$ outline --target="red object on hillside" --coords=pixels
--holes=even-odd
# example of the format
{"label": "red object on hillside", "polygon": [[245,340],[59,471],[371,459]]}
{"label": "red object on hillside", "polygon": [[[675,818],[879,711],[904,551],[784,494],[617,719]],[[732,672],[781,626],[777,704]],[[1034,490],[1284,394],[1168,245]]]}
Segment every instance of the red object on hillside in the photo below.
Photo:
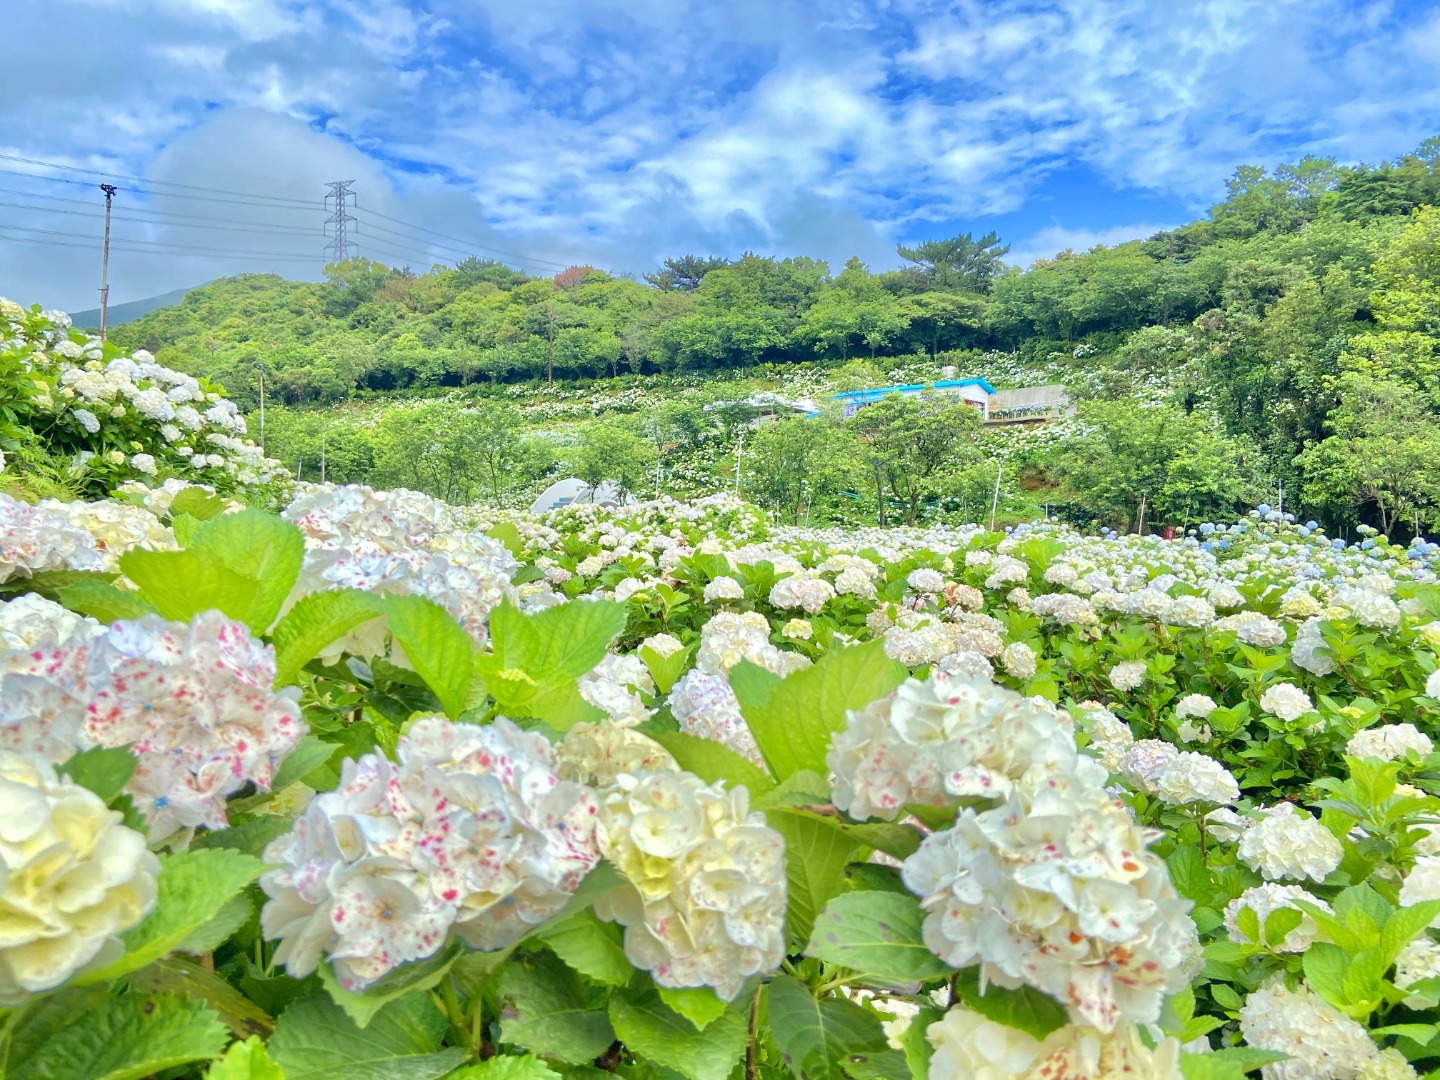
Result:
{"label": "red object on hillside", "polygon": [[1164,533],[1164,539],[1168,541],[1173,541],[1175,538],[1175,526],[1166,526]]}

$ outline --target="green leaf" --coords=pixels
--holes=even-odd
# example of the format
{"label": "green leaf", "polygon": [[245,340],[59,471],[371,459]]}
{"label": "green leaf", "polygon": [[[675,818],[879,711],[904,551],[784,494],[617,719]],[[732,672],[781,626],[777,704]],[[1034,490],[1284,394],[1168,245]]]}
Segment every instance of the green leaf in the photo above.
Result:
{"label": "green leaf", "polygon": [[902,861],[915,853],[924,837],[914,826],[899,822],[869,822],[860,824],[844,824],[843,828],[847,834],[866,846],[874,848]]}
{"label": "green leaf", "polygon": [[19,1064],[38,1057],[41,1051],[59,1032],[82,1017],[96,1013],[104,1007],[108,995],[107,988],[102,986],[78,987],[68,985],[46,995],[33,996],[4,1019],[4,1032],[0,1036],[0,1076],[12,1077]]}
{"label": "green leaf", "polygon": [[193,542],[194,537],[201,524],[201,520],[185,513],[172,514],[171,521],[171,529],[177,542],[182,548],[190,546]]}
{"label": "green leaf", "polygon": [[605,656],[610,642],[625,629],[626,607],[615,602],[577,600],[528,615],[506,602],[491,612],[489,625],[494,656],[501,668],[523,670],[538,683],[557,682],[578,678],[593,669]]}
{"label": "green leaf", "polygon": [[275,620],[294,586],[302,567],[305,548],[303,535],[298,528],[274,515],[251,509],[234,513],[217,515],[200,525],[187,549],[212,554],[230,570],[253,578],[258,583],[250,617],[244,620],[257,633],[263,633]]}
{"label": "green leaf", "polygon": [[326,647],[356,627],[385,613],[385,602],[380,596],[360,590],[347,588],[318,591],[303,596],[275,626],[272,636],[277,661],[276,686],[281,687],[295,683],[302,668]]}
{"label": "green leaf", "polygon": [[423,596],[388,596],[386,606],[392,632],[413,667],[441,702],[447,716],[456,720],[464,709],[467,694],[474,671],[474,647],[468,633],[441,607]]}
{"label": "green leaf", "polygon": [[83,579],[57,589],[57,601],[66,608],[90,616],[107,625],[116,621],[136,619],[156,611],[154,606],[133,590],[123,590],[99,577]]}
{"label": "green leaf", "polygon": [[819,774],[807,769],[797,771],[755,800],[755,808],[761,810],[783,806],[799,807],[821,805],[828,805],[830,801],[830,787],[828,781]]}
{"label": "green leaf", "polygon": [[772,980],[766,988],[766,1005],[771,1035],[789,1068],[811,1080],[845,1080],[844,1066],[851,1056],[885,1051],[889,1047],[879,1018],[861,1007],[841,998],[827,998],[818,1002],[803,983],[787,975],[781,975]]}
{"label": "green leaf", "polygon": [[375,983],[361,991],[350,991],[340,985],[330,964],[324,961],[316,968],[322,984],[331,997],[344,1011],[357,1028],[364,1029],[386,1005],[409,994],[430,989],[440,982],[465,949],[459,942],[452,942],[448,947],[425,959],[400,966]]}
{"label": "green leaf", "polygon": [[742,1058],[747,1038],[748,1001],[729,1006],[721,1017],[699,1032],[688,1020],[665,1005],[654,990],[644,992],[617,992],[610,1002],[609,1015],[616,1035],[630,1050],[661,1066],[678,1071],[691,1080],[726,1080],[735,1064]]}
{"label": "green leaf", "polygon": [[660,695],[668,694],[674,685],[690,666],[690,660],[694,649],[693,645],[684,647],[667,656],[663,656],[648,645],[642,644],[639,650],[640,657],[650,674]]}
{"label": "green leaf", "polygon": [[748,789],[758,808],[759,797],[775,787],[775,782],[760,768],[728,747],[714,740],[679,732],[660,732],[651,736],[671,753],[682,768],[699,776],[708,783],[725,780],[727,787],[742,785]]}
{"label": "green leaf", "polygon": [[577,913],[557,925],[533,935],[572,968],[593,981],[612,986],[625,985],[634,974],[634,968],[625,956],[621,931],[612,923],[603,922],[592,911],[586,910]]}
{"label": "green leaf", "polygon": [[252,612],[258,609],[258,582],[254,577],[230,569],[210,553],[191,549],[171,552],[133,548],[120,556],[120,568],[140,589],[143,596],[166,619],[183,622],[204,611],[218,609],[230,618],[243,622],[255,633],[264,633],[269,624],[257,625],[251,620]]}
{"label": "green leaf", "polygon": [[260,816],[251,821],[247,821],[222,830],[204,833],[193,842],[192,849],[229,849],[259,858],[267,844],[289,831],[294,821],[287,816]]}
{"label": "green leaf", "polygon": [[1297,909],[1290,907],[1284,907],[1272,911],[1267,918],[1264,927],[1264,939],[1266,944],[1273,948],[1281,946],[1288,934],[1300,926],[1305,915]]}
{"label": "green leaf", "polygon": [[705,987],[680,989],[665,987],[657,987],[660,998],[669,1008],[690,1020],[697,1030],[702,1031],[726,1012],[727,1004],[716,996],[713,990]]}
{"label": "green leaf", "polygon": [[443,1080],[561,1080],[561,1074],[554,1072],[543,1060],[527,1054],[522,1056],[510,1055],[500,1055],[479,1063],[470,1065],[446,1076]]}
{"label": "green leaf", "polygon": [[[1332,943],[1318,942],[1312,944],[1306,951],[1302,959],[1305,976],[1311,987],[1333,1005],[1343,1008],[1348,1002],[1345,990],[1345,979],[1350,963],[1350,955],[1342,948]],[[1212,987],[1212,994],[1217,987]]]}
{"label": "green leaf", "polygon": [[93,747],[73,756],[57,767],[57,771],[96,794],[108,805],[119,796],[134,773],[138,760],[126,747],[105,748]]}
{"label": "green leaf", "polygon": [[1181,1070],[1185,1080],[1241,1080],[1248,1073],[1272,1062],[1286,1060],[1287,1055],[1248,1047],[1231,1047],[1208,1053],[1181,1053]]}
{"label": "green leaf", "polygon": [[525,551],[525,542],[514,522],[502,521],[497,523],[487,531],[487,535],[503,544],[516,559],[523,559]]}
{"label": "green leaf", "polygon": [[883,642],[878,640],[829,652],[814,665],[775,682],[754,674],[760,669],[743,661],[732,670],[730,680],[744,715],[764,757],[774,774],[782,780],[800,769],[810,769],[821,775],[829,775],[825,759],[833,735],[846,727],[846,711],[861,708],[893,691],[907,676],[906,668],[885,656]]}
{"label": "green leaf", "polygon": [[77,1015],[72,1022],[47,1040],[35,1053],[20,1061],[7,1080],[135,1080],[191,1062],[217,1058],[229,1037],[223,1023],[201,1003],[173,995],[148,996],[133,993],[107,999],[98,1009]]}
{"label": "green leaf", "polygon": [[171,956],[132,974],[129,982],[133,989],[150,994],[173,993],[202,1002],[210,1007],[237,1038],[268,1034],[274,1022],[270,1015],[223,979],[193,961],[180,956]]}
{"label": "green leaf", "polygon": [[1398,957],[1401,951],[1419,934],[1429,927],[1440,914],[1440,900],[1427,900],[1395,911],[1384,926],[1378,948],[1387,969]]}
{"label": "green leaf", "polygon": [[533,953],[512,960],[500,971],[499,990],[501,1017],[501,1040],[570,1064],[588,1063],[609,1048],[616,1036],[606,1013],[606,991],[588,986],[558,958],[547,953]]}
{"label": "green leaf", "polygon": [[172,517],[182,514],[190,516],[201,522],[207,521],[223,513],[227,505],[226,501],[217,495],[192,487],[179,491],[171,502],[170,513]]}
{"label": "green leaf", "polygon": [[921,930],[925,915],[915,898],[894,893],[850,892],[831,899],[817,920],[805,955],[871,975],[902,981],[922,981],[947,975],[950,969],[924,945]]}
{"label": "green leaf", "polygon": [[801,946],[809,940],[817,917],[826,904],[843,890],[845,865],[860,843],[832,821],[805,812],[778,808],[767,813],[767,822],[785,838],[788,897],[787,924],[790,941]]}
{"label": "green leaf", "polygon": [[930,1025],[942,1019],[945,1011],[926,1000],[899,1038],[911,1076],[916,1080],[922,1080],[929,1076],[929,1065],[934,1049],[926,1036]]}
{"label": "green leaf", "polygon": [[244,1041],[232,1044],[223,1058],[212,1065],[206,1075],[206,1080],[286,1080],[285,1075],[270,1057],[263,1043],[255,1035]]}
{"label": "green leaf", "polygon": [[330,760],[336,750],[335,744],[325,741],[314,735],[306,735],[281,762],[272,779],[270,794],[278,794]]}
{"label": "green leaf", "polygon": [[164,858],[158,884],[156,907],[146,919],[122,936],[126,953],[105,967],[84,972],[74,980],[78,984],[107,981],[155,962],[174,950],[221,913],[231,898],[258,876],[263,866],[259,859],[227,850],[201,848]]}
{"label": "green leaf", "polygon": [[960,971],[956,981],[963,1002],[973,1010],[990,1019],[1025,1032],[1039,1039],[1068,1024],[1068,1016],[1064,1007],[1046,994],[1027,986],[1014,990],[1006,989],[992,984],[981,993],[979,983],[979,967]]}
{"label": "green leaf", "polygon": [[338,1005],[322,992],[295,1003],[281,1015],[267,1047],[288,1080],[436,1080],[466,1061],[467,1051],[461,1048],[440,1049],[448,1023],[426,994],[414,993],[384,1006],[365,1029],[358,1028]]}
{"label": "green leaf", "polygon": [[1212,891],[1211,880],[1203,856],[1197,847],[1180,846],[1166,858],[1172,880],[1178,892],[1183,896],[1197,903],[1206,903]]}

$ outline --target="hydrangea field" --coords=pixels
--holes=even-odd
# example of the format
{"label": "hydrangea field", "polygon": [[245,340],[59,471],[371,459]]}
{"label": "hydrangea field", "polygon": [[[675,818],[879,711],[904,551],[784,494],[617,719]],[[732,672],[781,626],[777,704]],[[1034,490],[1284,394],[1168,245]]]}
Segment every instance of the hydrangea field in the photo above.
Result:
{"label": "hydrangea field", "polygon": [[[287,483],[232,427],[220,463],[185,479],[122,455],[103,499],[0,499],[0,1068],[6,1080],[381,1080],[537,1080],[610,1074],[647,1080],[1153,1077],[1159,1080],[1405,1080],[1440,1069],[1440,578],[1435,545],[1346,544],[1270,509],[1172,541],[1037,524],[1010,529],[782,529],[731,496],[524,515],[448,505],[412,492]],[[172,377],[91,345],[0,311],[30,403],[80,446],[192,447],[148,393]]]}

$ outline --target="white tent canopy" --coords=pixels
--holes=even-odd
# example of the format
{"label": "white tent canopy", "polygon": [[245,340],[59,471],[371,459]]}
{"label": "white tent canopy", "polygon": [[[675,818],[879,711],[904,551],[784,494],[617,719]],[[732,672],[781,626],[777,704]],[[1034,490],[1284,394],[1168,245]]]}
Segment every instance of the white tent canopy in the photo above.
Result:
{"label": "white tent canopy", "polygon": [[531,508],[531,513],[542,513],[555,508],[573,503],[592,503],[603,506],[617,506],[634,499],[623,499],[613,482],[603,482],[594,489],[582,480],[575,478],[568,478],[556,482],[549,487],[536,499]]}

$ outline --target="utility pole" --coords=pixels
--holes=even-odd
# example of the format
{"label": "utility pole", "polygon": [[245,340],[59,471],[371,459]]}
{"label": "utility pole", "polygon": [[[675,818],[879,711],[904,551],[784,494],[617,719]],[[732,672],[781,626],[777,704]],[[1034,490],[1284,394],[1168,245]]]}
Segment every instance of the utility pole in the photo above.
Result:
{"label": "utility pole", "polygon": [[743,452],[743,443],[744,429],[741,428],[738,438],[736,456],[735,492],[739,497],[741,478],[741,456]]}
{"label": "utility pole", "polygon": [[264,368],[257,365],[257,369],[259,380],[259,412],[260,434],[262,452],[263,456],[266,450],[265,433],[265,393]]}
{"label": "utility pole", "polygon": [[102,283],[100,289],[100,337],[103,341],[106,336],[108,297],[108,257],[112,200],[119,190],[113,185],[103,183],[99,185],[105,197],[105,219],[102,264]]}
{"label": "utility pole", "polygon": [[348,209],[356,205],[356,195],[352,188],[354,180],[329,182],[326,186],[330,189],[324,200],[325,207],[329,215],[324,223],[333,227],[331,241],[325,249],[328,263],[338,263],[358,256],[358,243],[349,238],[349,227],[356,224],[357,219],[348,213]]}
{"label": "utility pole", "polygon": [[321,475],[320,480],[322,484],[326,482],[326,430],[322,428],[321,443]]}
{"label": "utility pole", "polygon": [[553,365],[555,330],[556,326],[557,314],[553,308],[548,305],[545,310],[547,331],[547,384],[549,388],[553,388]]}
{"label": "utility pole", "polygon": [[1003,458],[997,458],[997,476],[992,503],[989,528],[993,532],[995,528],[995,524],[998,507],[998,498],[1000,491],[1003,468]]}
{"label": "utility pole", "polygon": [[1278,481],[1277,512],[1283,515],[1283,504],[1284,494],[1283,479]]}

